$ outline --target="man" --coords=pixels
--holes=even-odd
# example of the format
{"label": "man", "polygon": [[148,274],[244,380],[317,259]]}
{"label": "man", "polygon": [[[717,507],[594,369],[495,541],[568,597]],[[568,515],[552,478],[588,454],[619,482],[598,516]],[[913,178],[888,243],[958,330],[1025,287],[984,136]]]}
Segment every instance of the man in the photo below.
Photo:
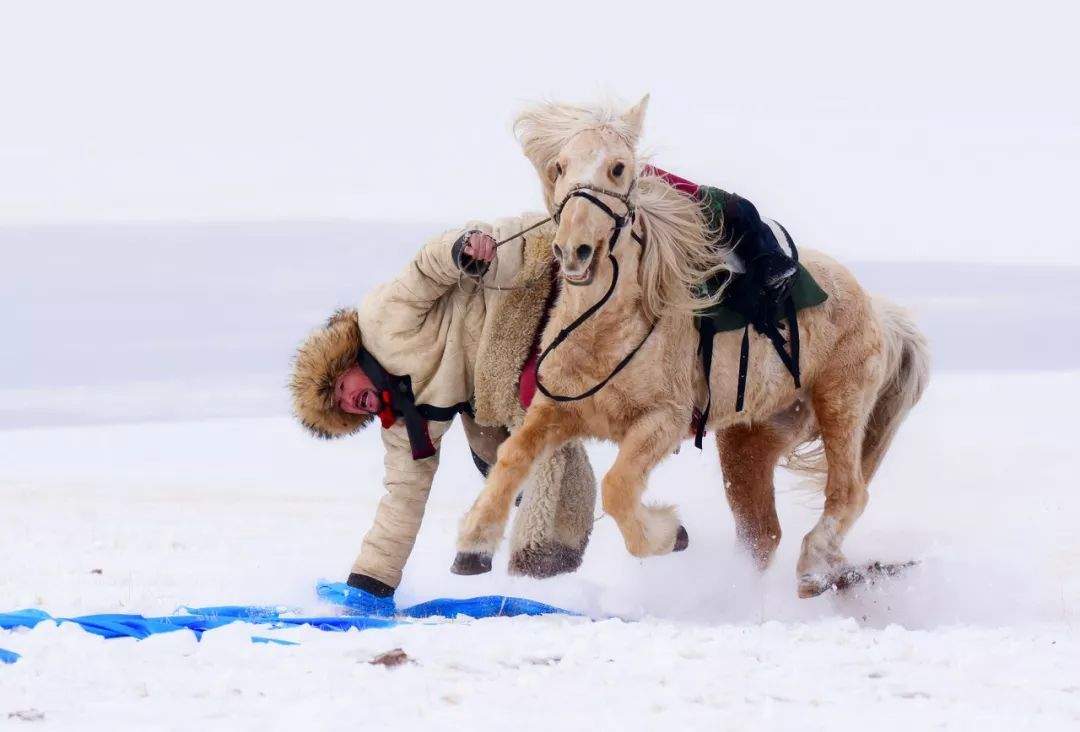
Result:
{"label": "man", "polygon": [[[540,221],[542,215],[527,215],[490,224],[476,223],[431,239],[397,277],[371,291],[357,310],[340,310],[298,350],[291,386],[296,416],[314,435],[329,438],[354,433],[378,418],[385,452],[384,494],[347,582],[374,602],[393,595],[417,535],[438,461],[441,439],[456,415],[460,415],[476,463],[484,473],[502,440],[522,419],[535,387],[535,356],[554,287],[549,250],[555,227],[548,223],[496,249],[495,243]],[[511,539],[510,572],[542,577],[575,570],[580,564],[592,525],[596,490],[595,479],[581,443],[572,442],[555,453],[538,470],[524,496]],[[460,546],[452,571],[468,575],[490,570],[490,559]],[[484,277],[484,287],[468,277]]]}

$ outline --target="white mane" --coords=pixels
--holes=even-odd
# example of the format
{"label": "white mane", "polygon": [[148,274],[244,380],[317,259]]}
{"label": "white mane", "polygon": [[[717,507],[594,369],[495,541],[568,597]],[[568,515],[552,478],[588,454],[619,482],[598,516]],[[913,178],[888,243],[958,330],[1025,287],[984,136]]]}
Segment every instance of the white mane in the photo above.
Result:
{"label": "white mane", "polygon": [[[698,202],[673,188],[657,176],[644,174],[645,160],[637,159],[637,182],[631,194],[646,240],[638,275],[643,292],[643,307],[648,317],[655,318],[668,311],[692,312],[715,304],[720,294],[705,295],[698,286],[712,275],[727,268],[725,250],[716,244],[720,232],[709,229]],[[545,101],[527,108],[516,117],[514,129],[525,154],[537,170],[543,186],[545,202],[549,212],[553,210],[554,183],[548,175],[549,167],[572,137],[590,129],[611,131],[622,138],[632,150],[637,150],[638,132],[622,111],[609,103],[588,107]]]}

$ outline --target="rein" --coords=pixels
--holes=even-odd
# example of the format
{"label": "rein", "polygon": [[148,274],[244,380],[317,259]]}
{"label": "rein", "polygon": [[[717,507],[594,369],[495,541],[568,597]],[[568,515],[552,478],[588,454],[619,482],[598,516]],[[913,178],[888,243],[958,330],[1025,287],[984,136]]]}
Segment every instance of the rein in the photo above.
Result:
{"label": "rein", "polygon": [[[605,378],[580,394],[571,396],[552,393],[544,386],[540,377],[540,369],[545,359],[575,331],[606,304],[614,292],[618,282],[619,268],[614,255],[614,250],[623,228],[632,223],[637,213],[629,198],[635,182],[634,180],[625,194],[615,192],[585,184],[572,187],[556,209],[552,219],[558,223],[563,209],[572,197],[580,197],[590,202],[612,218],[614,224],[608,243],[608,258],[612,267],[612,280],[605,294],[567,326],[563,328],[539,356],[536,366],[536,386],[545,396],[557,402],[571,402],[585,399],[597,393],[622,371],[645,344],[657,325],[658,320],[654,320],[643,339],[625,356]],[[589,191],[611,196],[623,202],[628,209],[622,217]],[[631,230],[631,235],[644,250],[645,240]]]}
{"label": "rein", "polygon": [[[579,401],[596,394],[624,369],[645,344],[657,325],[658,319],[653,321],[644,337],[615,367],[609,375],[593,386],[580,394],[573,396],[552,393],[544,386],[540,377],[540,368],[545,359],[574,332],[606,304],[614,292],[618,282],[619,268],[613,254],[623,229],[632,224],[636,217],[636,209],[630,198],[637,179],[631,181],[626,194],[587,184],[579,184],[570,188],[551,216],[540,221],[495,243],[496,249],[551,221],[559,223],[563,209],[572,198],[583,198],[607,214],[613,221],[613,229],[608,241],[608,257],[612,267],[612,281],[606,292],[600,299],[581,314],[568,326],[562,329],[538,358],[536,366],[536,388],[552,401],[563,402]],[[516,286],[487,285],[483,281],[484,272],[477,275],[459,274],[459,288],[463,277],[467,277],[484,289],[503,291],[521,290],[532,286],[535,280]],[[610,196],[622,202],[626,207],[626,213],[619,215],[593,193]],[[644,239],[631,230],[631,236],[644,249],[645,243]]]}

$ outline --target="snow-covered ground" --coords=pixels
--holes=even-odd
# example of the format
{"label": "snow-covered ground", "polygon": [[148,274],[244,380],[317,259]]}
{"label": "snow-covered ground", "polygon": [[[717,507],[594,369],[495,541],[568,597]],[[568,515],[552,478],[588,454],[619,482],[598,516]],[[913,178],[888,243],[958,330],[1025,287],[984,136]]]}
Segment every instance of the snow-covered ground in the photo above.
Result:
{"label": "snow-covered ground", "polygon": [[[598,621],[562,618],[458,621],[340,634],[301,629],[269,633],[301,642],[299,646],[253,646],[251,627],[235,626],[207,633],[200,644],[185,632],[140,641],[99,639],[70,625],[0,633],[0,645],[24,655],[14,666],[0,667],[0,715],[35,708],[57,727],[355,728],[364,724],[402,729],[508,725],[523,729],[650,729],[672,724],[692,728],[846,728],[873,718],[881,728],[1063,729],[1080,722],[1080,580],[1072,570],[1080,556],[1071,417],[1080,407],[1080,373],[938,376],[876,482],[870,507],[848,543],[852,559],[922,559],[910,576],[847,596],[796,600],[793,569],[799,538],[816,517],[815,497],[789,489],[780,498],[784,538],[774,567],[760,578],[733,553],[733,535],[714,456],[685,449],[657,470],[651,495],[680,504],[692,546],[682,554],[639,562],[625,553],[611,519],[600,518],[584,567],[575,575],[541,582],[507,577],[501,567],[486,577],[449,576],[455,522],[480,485],[457,428],[449,436],[425,525],[399,595],[402,601],[500,592],[523,595],[582,610]],[[264,603],[314,607],[313,580],[344,577],[378,496],[378,444],[373,434],[336,444],[310,441],[286,418],[270,417],[0,431],[0,499],[8,509],[0,556],[0,594],[7,609],[38,606],[56,613],[121,612],[168,613],[181,604]],[[402,647],[416,663],[393,670],[366,664],[374,655]],[[1053,403],[1057,418],[1049,424],[1025,414],[1033,405]],[[611,449],[596,445],[591,452],[598,466],[610,464]]]}
{"label": "snow-covered ground", "polygon": [[[820,499],[780,472],[783,540],[773,568],[760,577],[737,556],[715,455],[686,447],[655,472],[649,496],[679,504],[692,541],[686,553],[639,562],[626,553],[611,519],[600,517],[584,566],[576,575],[543,581],[509,578],[501,565],[487,577],[450,576],[455,524],[481,485],[457,427],[448,438],[425,524],[399,594],[401,602],[508,592],[584,611],[590,618],[460,620],[333,635],[306,628],[262,633],[299,641],[297,646],[253,645],[251,627],[231,626],[195,639],[186,631],[141,641],[99,639],[72,626],[42,625],[30,632],[0,632],[0,646],[23,654],[15,665],[0,666],[0,725],[16,723],[12,713],[39,710],[55,728],[391,728],[640,729],[851,728],[1055,729],[1080,724],[1080,530],[1080,501],[1076,500],[1074,415],[1080,412],[1080,352],[1061,332],[1077,327],[1076,270],[856,263],[853,268],[873,289],[914,307],[933,340],[939,369],[871,489],[871,505],[846,544],[851,560],[922,560],[906,577],[840,597],[795,599],[794,564],[800,538],[816,518]],[[379,442],[374,432],[332,444],[309,439],[284,413],[288,351],[310,325],[403,262],[423,227],[327,225],[231,227],[226,248],[221,227],[122,227],[6,231],[15,246],[2,291],[10,358],[0,361],[0,491],[6,521],[0,541],[0,611],[34,606],[65,615],[99,612],[169,613],[180,605],[282,604],[314,610],[317,578],[344,579],[381,490]],[[292,254],[316,239],[347,262],[337,269]],[[367,664],[371,657],[399,646],[415,661],[395,670]],[[610,446],[592,445],[591,456],[601,470],[613,460]],[[377,268],[364,270],[362,254],[382,242]]]}

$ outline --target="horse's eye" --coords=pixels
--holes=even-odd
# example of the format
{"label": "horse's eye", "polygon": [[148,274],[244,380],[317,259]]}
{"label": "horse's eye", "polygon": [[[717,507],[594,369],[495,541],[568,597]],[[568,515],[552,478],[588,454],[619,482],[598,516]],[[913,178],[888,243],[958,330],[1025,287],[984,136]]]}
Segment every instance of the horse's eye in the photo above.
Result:
{"label": "horse's eye", "polygon": [[619,178],[623,173],[625,168],[624,163],[620,162],[614,165],[611,170],[611,174],[613,178]]}
{"label": "horse's eye", "polygon": [[563,167],[562,169],[561,163],[557,162],[555,164],[555,169],[557,177],[562,176],[563,172]]}

